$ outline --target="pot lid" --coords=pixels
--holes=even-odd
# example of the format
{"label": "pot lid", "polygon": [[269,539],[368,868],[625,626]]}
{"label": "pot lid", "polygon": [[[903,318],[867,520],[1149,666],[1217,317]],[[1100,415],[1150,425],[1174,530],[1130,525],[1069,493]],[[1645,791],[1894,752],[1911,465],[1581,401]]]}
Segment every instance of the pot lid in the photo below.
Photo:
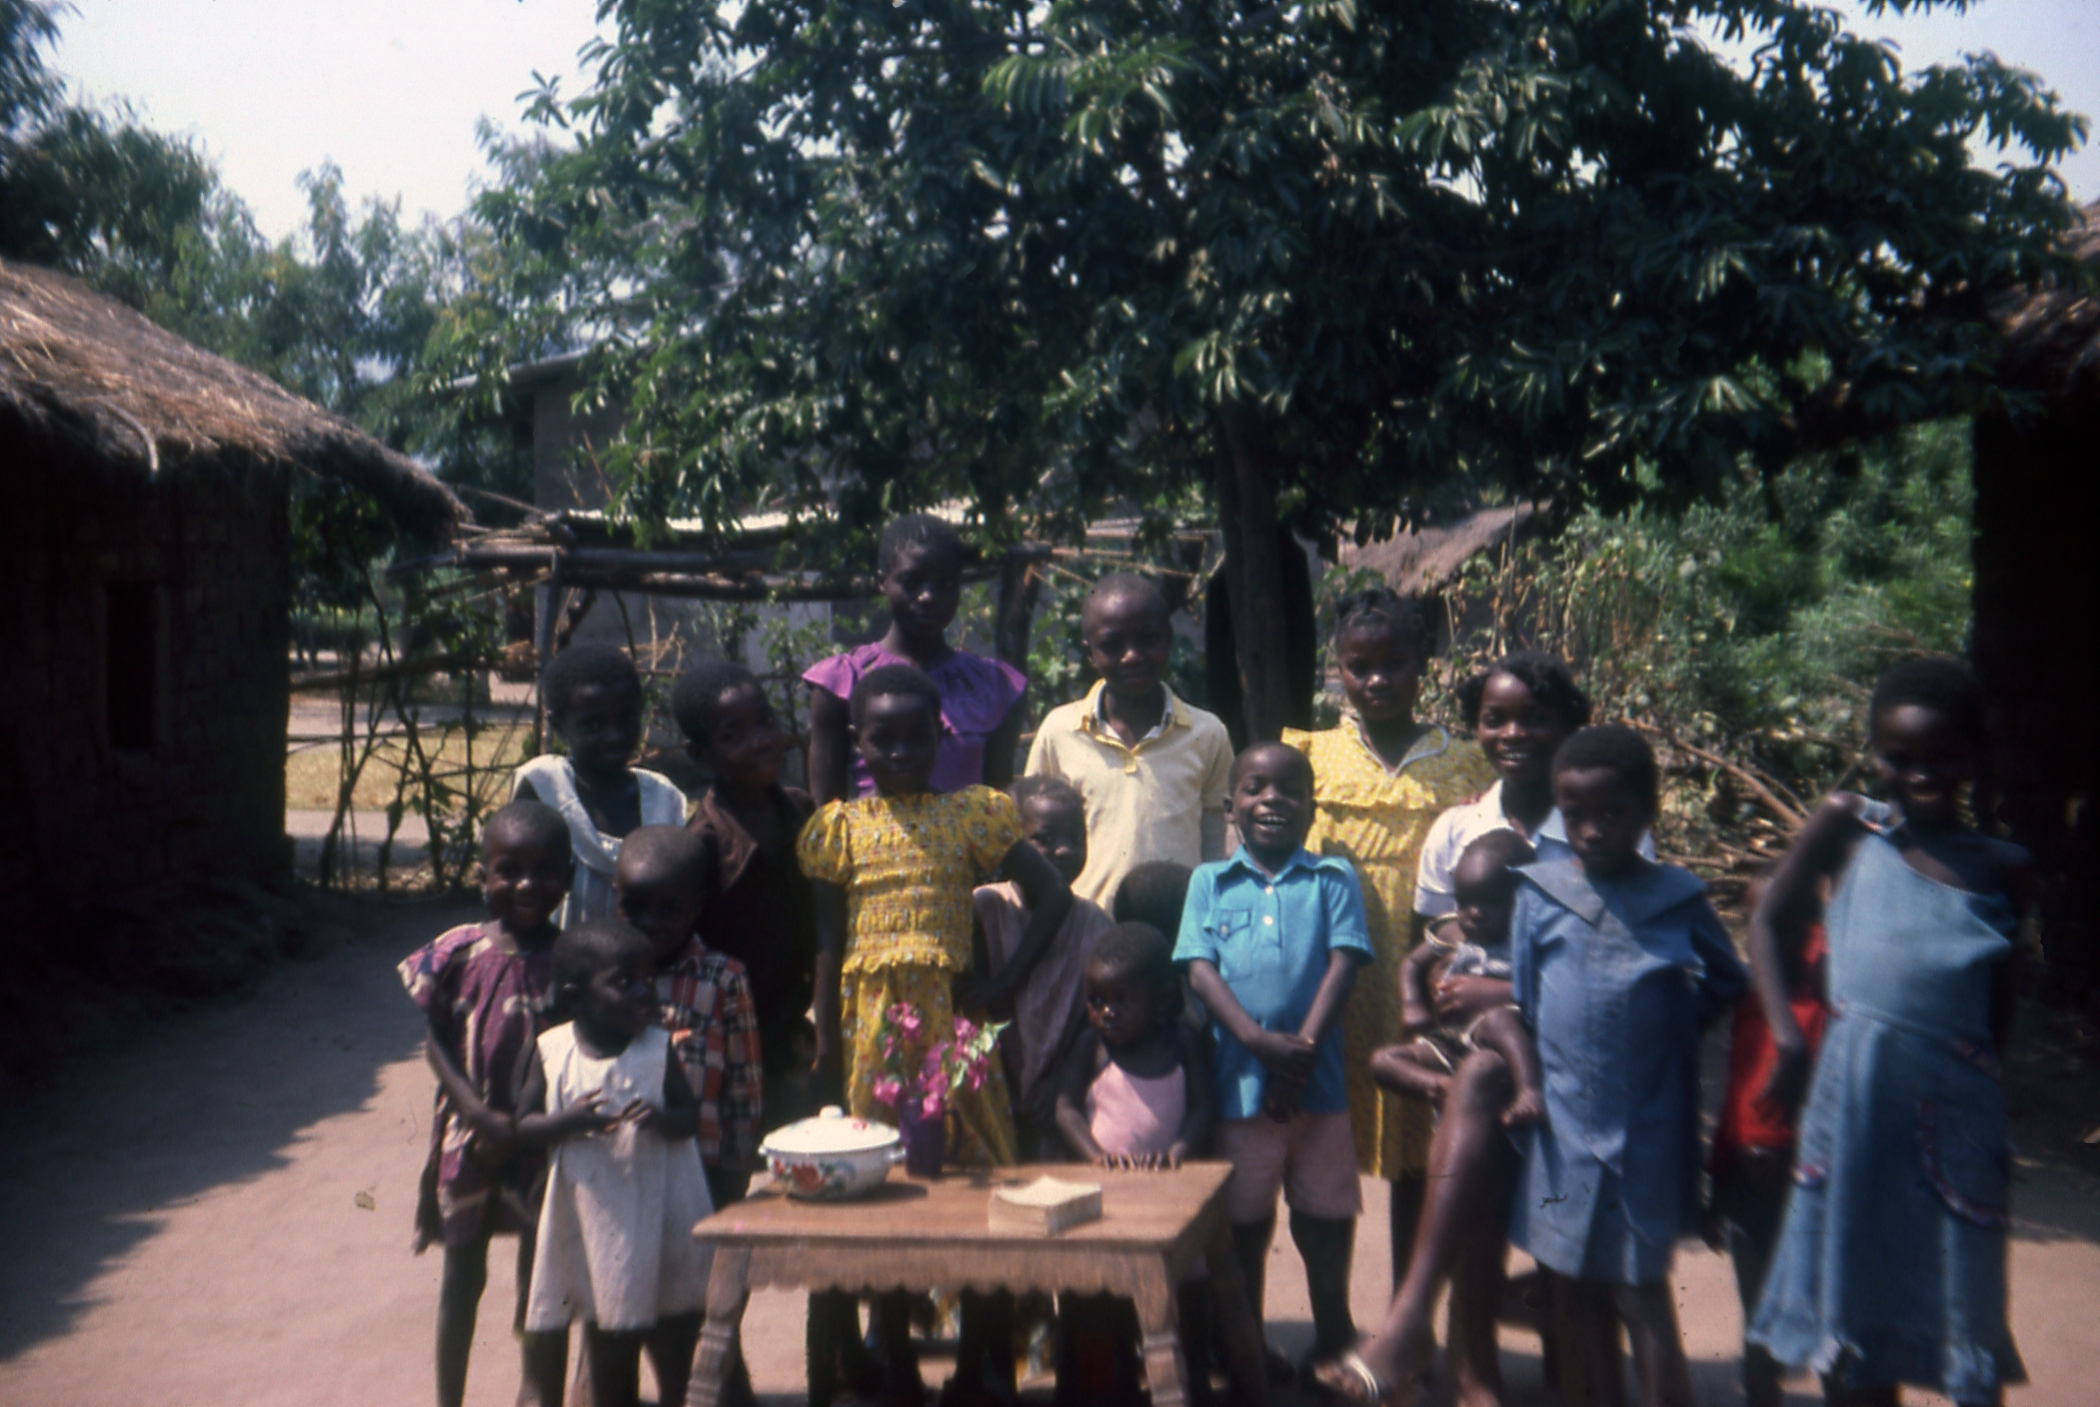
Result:
{"label": "pot lid", "polygon": [[784,1154],[813,1155],[871,1151],[894,1146],[900,1137],[892,1126],[846,1115],[839,1106],[826,1106],[817,1116],[786,1125],[768,1134],[763,1142],[761,1151]]}

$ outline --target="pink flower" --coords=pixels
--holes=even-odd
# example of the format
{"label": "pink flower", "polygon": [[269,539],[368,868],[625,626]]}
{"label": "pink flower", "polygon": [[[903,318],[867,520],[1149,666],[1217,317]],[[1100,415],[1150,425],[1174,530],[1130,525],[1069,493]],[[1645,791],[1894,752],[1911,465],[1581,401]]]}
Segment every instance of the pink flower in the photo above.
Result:
{"label": "pink flower", "polygon": [[958,1042],[966,1044],[975,1039],[979,1029],[968,1018],[958,1017],[955,1022],[955,1034]]}
{"label": "pink flower", "polygon": [[897,1079],[887,1075],[879,1075],[872,1080],[871,1090],[872,1096],[877,1102],[894,1108],[898,1103],[903,1093],[902,1083]]}
{"label": "pink flower", "polygon": [[921,1117],[929,1120],[944,1117],[945,1107],[942,1094],[937,1091],[929,1091],[924,1097],[921,1108]]}
{"label": "pink flower", "polygon": [[923,1021],[915,1008],[908,1004],[901,1003],[892,1009],[891,1018],[906,1040],[916,1040],[922,1029]]}

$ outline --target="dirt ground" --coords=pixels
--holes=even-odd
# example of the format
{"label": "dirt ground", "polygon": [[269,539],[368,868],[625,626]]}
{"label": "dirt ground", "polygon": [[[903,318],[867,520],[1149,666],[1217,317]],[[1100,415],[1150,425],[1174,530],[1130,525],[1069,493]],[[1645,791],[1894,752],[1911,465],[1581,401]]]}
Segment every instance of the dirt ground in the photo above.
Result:
{"label": "dirt ground", "polygon": [[[245,997],[156,1020],[110,1048],[73,1062],[44,1090],[7,1108],[0,1174],[0,1401],[16,1407],[94,1407],[98,1404],[349,1407],[427,1401],[439,1259],[408,1254],[412,1197],[425,1145],[432,1083],[418,1056],[419,1025],[391,970],[399,955],[472,911],[455,905],[374,903],[360,908],[354,934],[306,961],[278,964]],[[2100,1303],[2100,1183],[2079,1125],[2100,1122],[2092,1079],[2063,1077],[2067,1033],[2045,1023],[2016,1089],[2022,1157],[2012,1275],[2015,1330],[2034,1382],[2010,1394],[2013,1407],[2086,1407],[2096,1401],[2094,1304]],[[1737,1403],[1738,1310],[1725,1260],[1688,1245],[1678,1259],[1680,1302],[1702,1404]],[[769,1404],[796,1401],[801,1390],[801,1296],[765,1292],[752,1299],[745,1335],[757,1387]],[[511,1401],[517,1381],[506,1254],[500,1252],[483,1309],[468,1398],[487,1407]],[[1375,1316],[1389,1282],[1383,1188],[1368,1184],[1354,1287],[1359,1318]],[[1310,1342],[1301,1273],[1285,1238],[1271,1272],[1270,1337],[1293,1358]],[[1511,1407],[1545,1403],[1533,1336],[1505,1331]],[[1799,1383],[1793,1403],[1819,1400]]]}

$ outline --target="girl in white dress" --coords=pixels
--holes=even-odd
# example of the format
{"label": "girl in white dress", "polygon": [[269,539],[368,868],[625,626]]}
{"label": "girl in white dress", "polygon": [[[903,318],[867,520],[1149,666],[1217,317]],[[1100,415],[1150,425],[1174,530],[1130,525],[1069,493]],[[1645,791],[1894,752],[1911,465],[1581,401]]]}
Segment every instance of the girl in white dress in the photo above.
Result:
{"label": "girl in white dress", "polygon": [[[664,1403],[683,1402],[704,1306],[711,1252],[691,1239],[692,1227],[713,1212],[696,1146],[699,1106],[656,1016],[654,959],[642,933],[615,920],[594,920],[563,933],[552,950],[553,983],[557,999],[573,1020],[542,1033],[525,1090],[526,1107],[544,1111],[518,1121],[519,1140],[553,1145],[525,1317],[527,1333],[563,1333],[570,1323],[583,1323],[593,1407],[630,1407],[637,1402],[640,1353],[647,1349]],[[553,1383],[539,1385],[544,1401],[560,1401],[559,1368]]]}

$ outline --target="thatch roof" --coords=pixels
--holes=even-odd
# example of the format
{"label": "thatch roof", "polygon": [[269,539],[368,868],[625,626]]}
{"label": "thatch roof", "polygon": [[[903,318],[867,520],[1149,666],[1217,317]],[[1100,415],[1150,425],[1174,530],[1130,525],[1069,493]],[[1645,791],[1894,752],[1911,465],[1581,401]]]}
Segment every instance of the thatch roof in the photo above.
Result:
{"label": "thatch roof", "polygon": [[364,432],[251,370],[204,351],[113,300],[50,270],[0,261],[0,424],[83,450],[97,460],[142,475],[159,473],[205,457],[306,470],[333,477],[371,493],[409,530],[428,539],[442,539],[471,517],[456,497],[431,475]]}
{"label": "thatch roof", "polygon": [[1374,570],[1402,595],[1430,595],[1449,585],[1472,557],[1533,531],[1536,508],[1530,503],[1479,509],[1450,524],[1416,528],[1358,547],[1345,541],[1337,556],[1342,565]]}
{"label": "thatch roof", "polygon": [[[1999,373],[2006,383],[2039,393],[2055,402],[2073,399],[2100,400],[2100,298],[2090,286],[2059,286],[2042,289],[2000,307],[1998,320],[2006,342]],[[2100,201],[2085,208],[2082,224],[2067,237],[2066,246],[2089,270],[2100,271]]]}

